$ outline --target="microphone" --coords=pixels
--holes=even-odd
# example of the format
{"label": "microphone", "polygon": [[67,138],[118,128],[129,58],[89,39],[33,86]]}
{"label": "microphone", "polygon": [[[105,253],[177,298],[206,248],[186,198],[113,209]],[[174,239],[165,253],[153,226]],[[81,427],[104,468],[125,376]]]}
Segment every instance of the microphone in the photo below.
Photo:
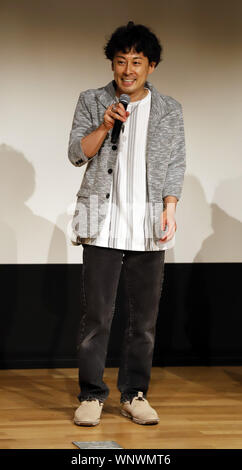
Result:
{"label": "microphone", "polygon": [[[112,132],[111,141],[112,143],[116,143],[119,137],[120,131],[121,131],[121,127],[123,123],[121,120],[117,119],[115,119],[115,123]],[[128,105],[130,101],[130,96],[126,94],[121,94],[120,99],[119,97],[119,102],[121,102],[126,110]]]}

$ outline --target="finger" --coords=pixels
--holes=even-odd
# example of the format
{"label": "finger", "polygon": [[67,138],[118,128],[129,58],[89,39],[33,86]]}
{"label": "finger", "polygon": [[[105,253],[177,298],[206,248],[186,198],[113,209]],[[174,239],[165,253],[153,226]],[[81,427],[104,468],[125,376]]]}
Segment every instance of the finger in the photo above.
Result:
{"label": "finger", "polygon": [[126,111],[122,103],[117,103],[119,104],[114,105],[113,104],[111,109],[112,111],[117,113],[124,117],[126,117]]}
{"label": "finger", "polygon": [[117,109],[119,109],[121,113],[125,114],[125,110],[126,111],[123,104],[120,102],[118,102],[116,106],[117,106]]}
{"label": "finger", "polygon": [[115,118],[116,120],[116,115],[112,110],[112,105],[108,107],[106,111],[104,116],[105,120],[109,120],[110,122],[114,123]]}
{"label": "finger", "polygon": [[173,229],[171,230],[169,230],[165,236],[160,239],[163,241],[170,241],[173,237],[175,233],[175,230]]}
{"label": "finger", "polygon": [[115,108],[116,113],[120,114],[121,116],[125,118],[126,116],[126,111],[121,103],[116,107],[116,110]]}
{"label": "finger", "polygon": [[115,120],[107,113],[106,114],[104,118],[104,121],[108,127],[113,127],[114,125]]}
{"label": "finger", "polygon": [[164,226],[166,227],[162,227],[162,231],[163,231],[167,230],[166,232],[160,240],[165,240],[168,234],[168,230],[167,225]]}
{"label": "finger", "polygon": [[126,116],[124,117],[116,112],[115,112],[111,110],[110,112],[111,116],[115,119],[118,119],[122,121],[126,121]]}
{"label": "finger", "polygon": [[104,119],[105,123],[106,123],[111,126],[113,126],[115,121],[114,120],[114,119],[108,116]]}
{"label": "finger", "polygon": [[108,108],[105,113],[105,117],[108,119],[111,119],[113,121],[114,119],[112,113],[113,115],[113,112],[111,106],[109,110]]}
{"label": "finger", "polygon": [[169,225],[168,228],[167,233],[159,240],[165,241],[163,240],[168,241],[172,239],[170,238],[173,238],[176,228],[175,230],[175,224]]}

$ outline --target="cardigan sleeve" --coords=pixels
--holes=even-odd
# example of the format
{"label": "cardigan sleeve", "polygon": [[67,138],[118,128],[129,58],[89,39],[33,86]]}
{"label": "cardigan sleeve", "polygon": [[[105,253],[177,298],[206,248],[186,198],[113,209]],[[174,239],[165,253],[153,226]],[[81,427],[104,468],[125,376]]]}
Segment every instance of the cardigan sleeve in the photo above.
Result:
{"label": "cardigan sleeve", "polygon": [[186,167],[186,155],[185,142],[184,127],[183,112],[182,107],[180,103],[178,103],[178,109],[176,118],[176,122],[174,128],[174,134],[168,167],[162,194],[163,199],[167,196],[175,196],[179,200],[181,196],[184,179],[184,175]]}
{"label": "cardigan sleeve", "polygon": [[68,149],[68,157],[71,163],[75,166],[79,167],[92,160],[98,153],[89,158],[85,155],[82,149],[81,144],[81,139],[85,136],[89,134],[94,130],[91,115],[89,111],[85,102],[84,95],[85,92],[81,92],[79,96],[78,101],[76,106],[72,123],[72,126],[69,138]]}

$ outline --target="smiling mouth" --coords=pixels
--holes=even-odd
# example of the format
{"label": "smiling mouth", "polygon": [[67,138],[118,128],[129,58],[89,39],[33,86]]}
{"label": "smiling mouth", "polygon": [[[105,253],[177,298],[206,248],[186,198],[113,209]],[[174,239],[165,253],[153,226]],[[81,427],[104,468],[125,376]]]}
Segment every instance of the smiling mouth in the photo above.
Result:
{"label": "smiling mouth", "polygon": [[126,79],[122,79],[123,82],[132,83],[136,80],[134,79],[130,80]]}

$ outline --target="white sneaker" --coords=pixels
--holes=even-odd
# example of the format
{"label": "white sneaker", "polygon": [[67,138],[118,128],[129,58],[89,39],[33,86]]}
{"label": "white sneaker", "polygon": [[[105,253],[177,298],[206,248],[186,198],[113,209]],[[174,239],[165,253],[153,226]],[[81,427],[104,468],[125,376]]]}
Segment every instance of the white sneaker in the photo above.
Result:
{"label": "white sneaker", "polygon": [[78,425],[89,426],[94,426],[98,424],[99,424],[102,411],[104,403],[100,402],[97,398],[92,400],[86,400],[82,401],[80,405],[76,410],[74,416],[74,423]]}

